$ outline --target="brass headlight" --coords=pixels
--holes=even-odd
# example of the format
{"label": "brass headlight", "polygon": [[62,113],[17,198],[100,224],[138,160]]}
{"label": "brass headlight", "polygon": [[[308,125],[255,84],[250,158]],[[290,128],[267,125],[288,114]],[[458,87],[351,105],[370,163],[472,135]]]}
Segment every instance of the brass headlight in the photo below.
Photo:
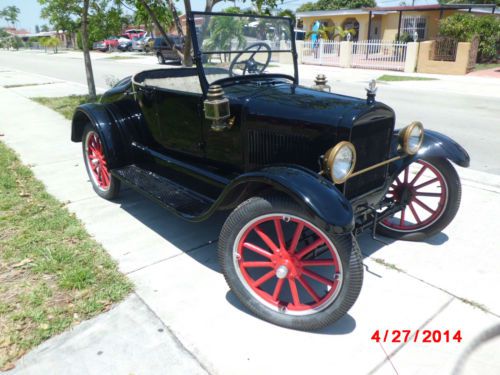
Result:
{"label": "brass headlight", "polygon": [[351,143],[346,141],[342,141],[326,152],[325,159],[327,170],[335,184],[340,184],[345,182],[351,175],[354,169],[356,161],[356,151],[354,145]]}
{"label": "brass headlight", "polygon": [[421,122],[415,121],[409,125],[404,128],[399,132],[400,144],[405,153],[412,155],[416,154],[419,150],[422,144],[424,137],[424,130],[423,126]]}

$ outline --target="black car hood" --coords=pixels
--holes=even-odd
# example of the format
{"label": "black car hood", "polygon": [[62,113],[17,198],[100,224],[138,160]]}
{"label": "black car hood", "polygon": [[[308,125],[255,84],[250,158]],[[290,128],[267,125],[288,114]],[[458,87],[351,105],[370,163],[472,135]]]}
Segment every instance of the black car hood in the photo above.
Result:
{"label": "black car hood", "polygon": [[350,128],[354,120],[376,111],[379,116],[393,116],[393,110],[381,103],[368,104],[366,99],[357,98],[314,90],[303,86],[287,83],[281,83],[260,85],[253,83],[244,84],[226,87],[225,91],[229,96],[243,101],[246,115],[250,117],[264,117],[271,121],[274,119],[282,122],[299,123],[304,126],[321,124],[336,127],[340,126]]}

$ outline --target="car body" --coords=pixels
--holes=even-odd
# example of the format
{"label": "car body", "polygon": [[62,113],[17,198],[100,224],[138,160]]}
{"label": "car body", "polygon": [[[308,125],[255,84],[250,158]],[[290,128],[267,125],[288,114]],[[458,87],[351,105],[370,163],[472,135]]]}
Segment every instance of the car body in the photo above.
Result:
{"label": "car body", "polygon": [[[73,118],[71,140],[81,143],[88,174],[97,194],[110,200],[117,196],[121,183],[126,183],[186,220],[195,221],[207,220],[217,211],[231,211],[219,235],[218,255],[221,268],[232,291],[245,307],[261,318],[282,326],[306,330],[319,329],[340,319],[355,302],[360,292],[363,278],[362,256],[355,237],[364,231],[407,240],[421,240],[440,232],[455,217],[460,201],[460,181],[450,161],[467,168],[470,157],[461,146],[443,134],[424,129],[418,121],[395,130],[395,113],[390,107],[377,101],[375,84],[370,83],[365,99],[330,93],[324,76],[318,76],[313,88],[299,85],[297,59],[292,23],[288,18],[194,12],[188,27],[195,31],[194,19],[204,18],[198,31],[192,34],[196,67],[144,71],[124,79],[102,96],[101,103],[78,106]],[[293,75],[269,71],[271,63],[291,62]],[[230,38],[223,37],[228,29],[232,29]]]}
{"label": "car body", "polygon": [[127,37],[127,38],[131,40],[134,38],[139,38],[143,37],[146,33],[146,31],[142,29],[127,29],[121,34],[123,35]]}
{"label": "car body", "polygon": [[119,44],[119,40],[120,38],[116,36],[111,36],[101,41],[96,42],[92,45],[94,50],[98,50],[102,52],[106,52],[117,48]]}
{"label": "car body", "polygon": [[132,43],[132,50],[135,51],[141,51],[148,52],[152,49],[152,45],[154,42],[154,38],[150,36],[145,35],[145,36],[139,38],[135,38]]}
{"label": "car body", "polygon": [[174,44],[175,48],[174,49],[167,43],[163,37],[156,37],[154,40],[153,49],[159,63],[163,64],[167,61],[172,61],[179,62],[180,58],[177,51],[182,51],[184,45],[183,41],[181,37],[177,35],[170,34],[168,36]]}
{"label": "car body", "polygon": [[128,51],[132,51],[133,40],[127,39],[128,38],[124,38],[119,40],[119,43],[117,47],[118,50],[123,52]]}

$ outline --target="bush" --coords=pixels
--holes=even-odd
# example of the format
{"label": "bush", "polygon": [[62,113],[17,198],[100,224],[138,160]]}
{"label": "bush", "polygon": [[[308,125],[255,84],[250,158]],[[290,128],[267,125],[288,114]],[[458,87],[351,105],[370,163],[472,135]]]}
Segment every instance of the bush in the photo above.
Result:
{"label": "bush", "polygon": [[452,37],[462,42],[469,42],[476,34],[479,38],[479,42],[478,61],[486,61],[496,59],[497,52],[500,46],[500,19],[492,15],[482,16],[476,16],[469,14],[461,14],[457,13],[440,21],[440,35],[445,36]]}

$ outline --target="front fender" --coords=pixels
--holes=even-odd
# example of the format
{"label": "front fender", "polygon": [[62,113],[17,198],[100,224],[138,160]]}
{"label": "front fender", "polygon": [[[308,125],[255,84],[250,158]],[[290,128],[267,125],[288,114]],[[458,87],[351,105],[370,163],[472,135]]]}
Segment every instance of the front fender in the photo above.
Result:
{"label": "front fender", "polygon": [[227,186],[216,206],[222,206],[232,201],[246,199],[257,191],[267,187],[286,194],[296,202],[312,217],[319,220],[326,229],[331,229],[336,233],[347,233],[352,231],[354,227],[353,213],[351,204],[332,182],[318,175],[300,167],[283,166],[270,167],[240,175]]}
{"label": "front fender", "polygon": [[107,109],[105,105],[97,103],[90,103],[79,106],[76,110],[72,121],[71,140],[74,142],[81,142],[85,125],[91,123],[97,131],[103,143],[109,167],[114,168],[121,166],[124,162],[122,155],[125,155],[123,144],[117,124],[111,112]]}
{"label": "front fender", "polygon": [[470,159],[469,155],[465,149],[452,139],[445,135],[435,131],[429,130],[425,131],[424,141],[418,153],[412,157],[410,162],[423,157],[439,157],[448,159],[462,167],[469,167],[470,163]]}

